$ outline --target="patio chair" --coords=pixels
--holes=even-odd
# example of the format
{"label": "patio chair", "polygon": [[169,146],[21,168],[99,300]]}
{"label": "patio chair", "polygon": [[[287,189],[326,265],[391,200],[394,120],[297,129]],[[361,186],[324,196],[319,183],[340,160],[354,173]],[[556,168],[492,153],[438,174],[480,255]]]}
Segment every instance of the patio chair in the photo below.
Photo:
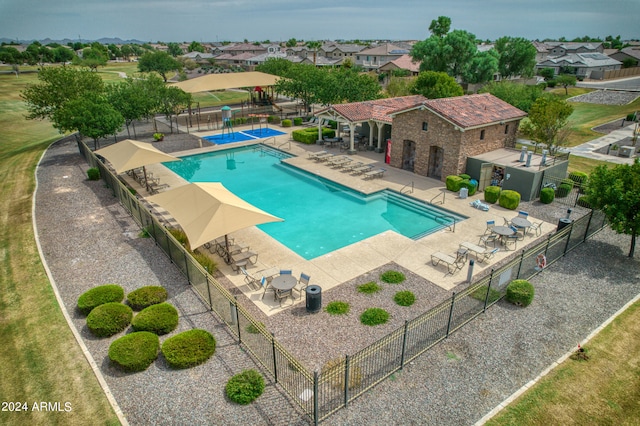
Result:
{"label": "patio chair", "polygon": [[521,241],[524,240],[525,235],[524,234],[524,230],[513,225],[511,225],[510,228],[514,231],[514,235],[510,237],[514,237],[518,239],[517,240]]}
{"label": "patio chair", "polygon": [[490,220],[486,221],[486,228],[484,234],[485,235],[489,235],[493,232],[493,228],[495,225],[495,220]]}
{"label": "patio chair", "polygon": [[496,248],[484,253],[482,257],[482,259],[478,258],[478,262],[480,263],[484,263],[483,262],[491,259],[500,249],[499,248]]}
{"label": "patio chair", "polygon": [[487,248],[489,243],[490,243],[495,247],[498,238],[498,234],[491,234],[489,235],[484,235],[480,237],[480,239],[479,244],[483,244]]}
{"label": "patio chair", "polygon": [[298,285],[293,289],[298,292],[299,296],[300,299],[302,296],[303,291],[308,287],[310,280],[310,276],[307,275],[301,272],[300,277],[298,280]]}
{"label": "patio chair", "polygon": [[370,171],[364,173],[364,179],[371,179],[375,178],[382,177],[386,170],[387,169],[382,168],[378,168],[380,169]]}
{"label": "patio chair", "polygon": [[275,290],[274,295],[275,293],[275,298],[279,303],[282,308],[283,301],[286,301],[290,297],[292,301],[292,305],[294,303],[293,296],[293,290],[291,289],[289,290]]}
{"label": "patio chair", "polygon": [[254,290],[258,290],[262,287],[260,281],[247,272],[245,268],[244,267],[240,267],[241,272],[244,276],[244,280],[247,285],[252,289]]}
{"label": "patio chair", "polygon": [[512,244],[514,250],[518,249],[517,248],[518,235],[512,235],[504,237],[503,242],[504,242],[505,250],[509,250],[509,248]]}
{"label": "patio chair", "polygon": [[519,211],[518,213],[518,217],[521,217],[527,219],[529,215],[528,212],[523,211]]}
{"label": "patio chair", "polygon": [[260,285],[263,290],[263,293],[261,297],[261,300],[263,300],[265,295],[268,291],[272,291],[274,294],[274,298],[275,296],[275,290],[272,286],[271,288],[269,281],[263,276],[260,281]]}
{"label": "patio chair", "polygon": [[540,236],[541,234],[541,229],[544,222],[542,221],[534,223],[529,227],[528,232],[530,233],[533,231],[535,231],[536,236]]}
{"label": "patio chair", "polygon": [[281,275],[290,275],[292,274],[292,270],[283,270],[281,269],[279,273]]}
{"label": "patio chair", "polygon": [[504,222],[504,226],[511,227],[512,225],[510,220],[505,217],[503,217]]}
{"label": "patio chair", "polygon": [[464,259],[464,255],[460,253],[457,253],[456,257],[451,256],[447,254],[440,252],[436,252],[431,255],[431,261],[433,266],[438,266],[441,262],[447,265],[448,274],[453,274],[460,270],[465,265]]}

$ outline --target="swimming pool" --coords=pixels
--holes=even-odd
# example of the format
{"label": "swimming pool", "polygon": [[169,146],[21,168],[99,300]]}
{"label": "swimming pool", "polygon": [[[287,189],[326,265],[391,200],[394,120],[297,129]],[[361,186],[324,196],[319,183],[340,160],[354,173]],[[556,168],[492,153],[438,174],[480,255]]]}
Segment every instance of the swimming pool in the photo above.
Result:
{"label": "swimming pool", "polygon": [[204,137],[202,138],[218,145],[223,144],[254,140],[270,137],[279,136],[287,133],[269,128],[260,128],[256,129],[246,130],[228,133],[223,133]]}
{"label": "swimming pool", "polygon": [[368,195],[363,194],[336,183],[305,172],[280,161],[289,154],[259,145],[254,145],[209,153],[182,157],[182,161],[163,164],[189,182],[221,182],[231,191],[248,202],[276,216],[283,218],[284,222],[269,223],[257,226],[262,230],[307,260],[317,257],[383,232],[392,230],[410,238],[417,239],[467,218],[450,211],[432,206],[390,190],[384,190]]}

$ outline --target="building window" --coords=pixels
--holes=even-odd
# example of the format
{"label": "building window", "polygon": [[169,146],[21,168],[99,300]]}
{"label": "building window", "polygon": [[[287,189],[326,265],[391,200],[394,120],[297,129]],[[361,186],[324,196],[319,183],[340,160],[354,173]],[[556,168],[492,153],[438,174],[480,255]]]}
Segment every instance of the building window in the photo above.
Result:
{"label": "building window", "polygon": [[509,124],[505,125],[505,129],[504,133],[507,134],[508,134],[509,130],[509,125],[507,125]]}
{"label": "building window", "polygon": [[423,131],[427,131],[428,129],[428,122],[423,122],[422,125],[422,129]]}
{"label": "building window", "polygon": [[480,135],[480,140],[484,140],[485,136],[485,130],[481,130]]}

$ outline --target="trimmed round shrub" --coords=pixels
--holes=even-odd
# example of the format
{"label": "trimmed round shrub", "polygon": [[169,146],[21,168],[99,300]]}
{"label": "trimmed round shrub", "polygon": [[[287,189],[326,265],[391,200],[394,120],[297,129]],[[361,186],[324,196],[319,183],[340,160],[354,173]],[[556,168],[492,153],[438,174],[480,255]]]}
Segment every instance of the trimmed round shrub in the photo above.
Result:
{"label": "trimmed round shrub", "polygon": [[471,178],[471,176],[467,174],[459,174],[460,177],[464,180],[470,180]]}
{"label": "trimmed round shrub", "polygon": [[403,282],[406,278],[404,274],[398,271],[390,270],[383,272],[380,277],[383,282],[388,283],[394,284]]}
{"label": "trimmed round shrub", "polygon": [[544,204],[549,204],[553,202],[555,198],[555,192],[552,188],[546,187],[548,188],[542,188],[540,192],[540,202]]}
{"label": "trimmed round shrub", "polygon": [[461,182],[460,187],[463,188],[467,188],[468,192],[468,196],[470,196],[474,195],[477,189],[477,185],[473,183],[469,180],[466,179]]}
{"label": "trimmed round shrub", "polygon": [[558,190],[557,188],[556,194],[558,198],[563,198],[567,197],[573,188],[573,185],[569,185],[569,184],[564,183],[560,185],[559,184]]}
{"label": "trimmed round shrub", "polygon": [[328,303],[325,309],[328,314],[333,315],[342,315],[346,314],[350,311],[350,307],[349,303],[341,301],[335,301]]}
{"label": "trimmed round shrub", "polygon": [[496,203],[498,200],[500,196],[501,188],[497,186],[489,186],[484,189],[484,198],[485,202],[492,204]]}
{"label": "trimmed round shrub", "polygon": [[460,190],[461,184],[463,180],[464,179],[459,176],[455,175],[451,175],[446,177],[446,189],[453,192],[457,192]]}
{"label": "trimmed round shrub", "polygon": [[87,291],[80,296],[77,303],[77,308],[82,314],[87,315],[96,307],[109,302],[122,302],[124,298],[124,289],[120,286],[116,284],[108,284],[95,287]]}
{"label": "trimmed round shrub", "polygon": [[500,192],[499,201],[499,205],[504,208],[508,209],[513,210],[517,209],[520,202],[521,196],[517,191],[509,190],[504,190]]}
{"label": "trimmed round shrub", "polygon": [[581,206],[582,207],[592,209],[591,204],[587,195],[583,195],[585,196],[580,196],[577,200],[577,205]]}
{"label": "trimmed round shrub", "polygon": [[569,178],[575,185],[576,186],[580,186],[586,182],[588,178],[588,174],[580,171],[574,171],[569,174]]}
{"label": "trimmed round shrub", "polygon": [[380,325],[386,323],[389,319],[389,313],[383,309],[379,308],[370,308],[361,313],[360,320],[362,324],[370,326]]}
{"label": "trimmed round shrub", "polygon": [[109,348],[108,354],[110,361],[123,370],[131,372],[143,371],[147,369],[151,364],[157,358],[160,346],[159,338],[156,334],[144,331],[130,333],[121,337],[112,342]]}
{"label": "trimmed round shrub", "polygon": [[511,281],[506,290],[506,300],[516,305],[524,307],[528,306],[532,301],[535,293],[533,285],[529,281],[521,279]]}
{"label": "trimmed round shrub", "polygon": [[238,404],[246,405],[252,402],[262,394],[265,388],[265,384],[264,379],[260,373],[255,370],[249,369],[235,375],[228,381],[225,388],[227,396],[230,400]]}
{"label": "trimmed round shrub", "polygon": [[111,302],[100,305],[92,310],[87,317],[87,327],[95,336],[102,337],[108,337],[122,331],[130,325],[133,315],[132,309],[128,306],[118,302]]}
{"label": "trimmed round shrub", "polygon": [[394,299],[395,303],[401,306],[410,306],[414,304],[415,300],[416,299],[414,294],[410,291],[399,291],[401,292],[397,292],[394,296]]}
{"label": "trimmed round shrub", "polygon": [[172,305],[168,303],[161,303],[152,305],[144,309],[133,318],[131,325],[135,331],[148,331],[160,335],[166,334],[174,330],[177,326],[179,321],[179,317],[177,309]]}
{"label": "trimmed round shrub", "polygon": [[199,329],[192,329],[194,330],[185,331],[167,339],[162,345],[162,353],[170,366],[179,369],[192,367],[204,363],[214,354],[216,346],[216,340],[210,333],[205,330]]}
{"label": "trimmed round shrub", "polygon": [[96,181],[100,179],[100,171],[98,168],[94,167],[87,169],[87,175],[88,179],[92,181]]}
{"label": "trimmed round shrub", "polygon": [[292,121],[289,119],[284,119],[283,121],[282,119],[281,126],[284,127],[291,127],[292,125]]}
{"label": "trimmed round shrub", "polygon": [[357,291],[364,294],[372,294],[377,292],[381,290],[381,287],[374,281],[363,284],[357,286]]}
{"label": "trimmed round shrub", "polygon": [[167,301],[168,295],[167,291],[164,287],[158,286],[145,286],[130,292],[127,296],[128,305],[134,310],[139,311],[149,306]]}
{"label": "trimmed round shrub", "polygon": [[295,126],[299,126],[302,125],[303,121],[303,119],[301,117],[297,117],[293,119],[293,123]]}

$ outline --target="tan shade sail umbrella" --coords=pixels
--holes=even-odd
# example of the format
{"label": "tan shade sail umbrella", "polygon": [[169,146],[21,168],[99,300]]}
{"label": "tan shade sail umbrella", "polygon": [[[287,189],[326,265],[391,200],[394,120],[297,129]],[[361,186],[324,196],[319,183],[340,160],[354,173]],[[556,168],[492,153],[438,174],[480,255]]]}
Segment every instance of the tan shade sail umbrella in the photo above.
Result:
{"label": "tan shade sail umbrella", "polygon": [[206,243],[222,236],[246,227],[268,222],[283,221],[283,219],[274,216],[254,206],[235,195],[218,182],[199,182],[178,187],[147,198],[147,200],[158,205],[168,211],[183,229],[189,239],[190,247],[194,249]]}
{"label": "tan shade sail umbrella", "polygon": [[[180,160],[179,158],[165,153],[155,148],[152,144],[133,140],[127,139],[96,151],[95,154],[103,156],[111,163],[117,174],[140,167],[143,167],[145,182],[147,182],[146,171],[146,165],[164,162]],[[149,188],[148,183],[146,183],[148,190]]]}
{"label": "tan shade sail umbrella", "polygon": [[195,93],[208,91],[229,89],[234,88],[252,87],[260,86],[262,87],[274,85],[280,77],[269,74],[254,71],[254,72],[229,73],[217,74],[210,74],[176,83],[170,85],[179,88],[189,93]]}

